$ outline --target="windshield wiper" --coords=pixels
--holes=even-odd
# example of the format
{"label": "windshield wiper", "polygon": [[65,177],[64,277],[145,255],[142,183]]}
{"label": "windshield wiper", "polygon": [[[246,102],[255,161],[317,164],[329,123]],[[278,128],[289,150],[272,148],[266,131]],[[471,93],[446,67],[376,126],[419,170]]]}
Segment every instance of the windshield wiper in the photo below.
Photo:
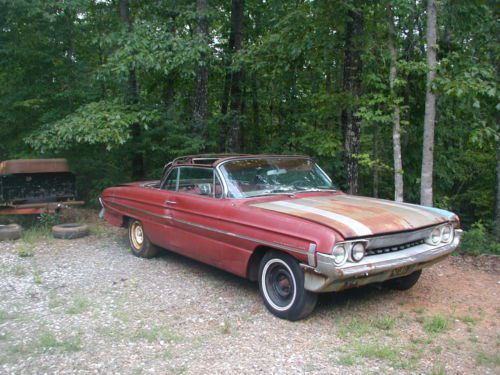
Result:
{"label": "windshield wiper", "polygon": [[322,188],[299,188],[301,192],[334,192],[338,191],[336,189]]}

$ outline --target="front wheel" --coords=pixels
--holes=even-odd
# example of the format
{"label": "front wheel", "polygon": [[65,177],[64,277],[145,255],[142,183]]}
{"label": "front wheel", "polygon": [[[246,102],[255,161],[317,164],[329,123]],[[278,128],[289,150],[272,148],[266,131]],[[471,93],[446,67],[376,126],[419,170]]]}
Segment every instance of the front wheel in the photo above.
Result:
{"label": "front wheel", "polygon": [[418,281],[421,275],[422,271],[421,270],[413,272],[409,275],[401,277],[388,280],[384,283],[388,288],[402,291],[407,290],[413,287]]}
{"label": "front wheel", "polygon": [[153,244],[151,242],[147,236],[146,236],[142,222],[132,219],[129,223],[128,231],[130,244],[133,255],[140,257],[147,258],[151,258],[155,256],[158,252],[158,248]]}
{"label": "front wheel", "polygon": [[311,292],[304,289],[304,273],[296,259],[286,254],[272,251],[265,254],[260,264],[259,271],[259,289],[265,304],[268,310],[277,317],[294,321],[302,319],[309,315],[315,308],[317,300],[317,294]]}

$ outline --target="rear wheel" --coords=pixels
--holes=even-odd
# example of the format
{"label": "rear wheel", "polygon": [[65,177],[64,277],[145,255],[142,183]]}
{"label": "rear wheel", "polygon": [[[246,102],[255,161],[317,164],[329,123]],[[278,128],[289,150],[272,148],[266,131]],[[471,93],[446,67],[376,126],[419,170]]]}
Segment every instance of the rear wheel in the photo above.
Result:
{"label": "rear wheel", "polygon": [[144,258],[151,258],[155,256],[158,252],[158,248],[153,244],[151,242],[145,233],[143,225],[139,220],[132,219],[130,220],[128,230],[130,246],[131,246],[132,253],[136,256]]}
{"label": "rear wheel", "polygon": [[401,277],[388,280],[384,283],[388,288],[402,291],[407,290],[413,287],[418,281],[421,275],[422,271],[421,270],[413,272],[409,275]]}
{"label": "rear wheel", "polygon": [[309,315],[315,308],[317,300],[317,294],[308,291],[304,289],[304,273],[296,259],[286,254],[272,251],[265,254],[261,261],[259,269],[259,287],[262,297],[267,308],[271,313],[280,318],[293,321],[302,319]]}

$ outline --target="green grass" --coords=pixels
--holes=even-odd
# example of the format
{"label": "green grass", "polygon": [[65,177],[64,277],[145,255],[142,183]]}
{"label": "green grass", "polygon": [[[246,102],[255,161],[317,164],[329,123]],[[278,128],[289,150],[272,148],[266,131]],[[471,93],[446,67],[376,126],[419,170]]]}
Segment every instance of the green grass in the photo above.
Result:
{"label": "green grass", "polygon": [[476,353],[476,360],[477,364],[482,366],[494,368],[495,367],[499,367],[500,365],[500,354],[498,351],[494,353],[489,353],[482,350]]}
{"label": "green grass", "polygon": [[154,326],[149,328],[142,328],[136,331],[135,335],[132,338],[133,340],[140,341],[144,340],[150,343],[159,341],[172,342],[176,342],[181,341],[182,337],[171,331],[168,327],[160,326]]}
{"label": "green grass", "polygon": [[43,280],[39,272],[37,270],[33,275],[33,279],[34,283],[38,285],[42,284]]}
{"label": "green grass", "polygon": [[34,256],[34,252],[35,246],[31,243],[30,243],[23,241],[17,247],[17,253],[19,257],[30,257]]}
{"label": "green grass", "polygon": [[231,332],[231,324],[229,320],[225,319],[223,323],[221,323],[221,332],[224,334],[230,334]]}
{"label": "green grass", "polygon": [[5,311],[4,310],[0,310],[0,323],[2,323],[10,319],[10,315]]}
{"label": "green grass", "polygon": [[355,356],[354,356],[351,354],[343,353],[345,354],[341,354],[337,361],[338,364],[344,366],[351,366],[357,363]]}
{"label": "green grass", "polygon": [[340,338],[345,338],[349,336],[363,336],[370,332],[370,322],[366,320],[360,319],[355,317],[347,320],[342,320],[338,322],[338,333],[337,333]]}
{"label": "green grass", "polygon": [[15,276],[21,277],[26,275],[27,274],[27,270],[26,269],[23,265],[19,264],[16,264],[12,269]]}
{"label": "green grass", "polygon": [[80,337],[76,336],[68,338],[64,340],[59,340],[50,332],[44,332],[39,336],[38,341],[36,346],[44,350],[57,349],[64,352],[76,352],[81,350],[81,341]]}
{"label": "green grass", "polygon": [[443,332],[447,330],[449,326],[449,320],[447,316],[440,314],[438,314],[431,317],[428,317],[424,319],[423,324],[425,331],[430,334],[438,334]]}
{"label": "green grass", "polygon": [[433,375],[444,375],[446,374],[445,367],[441,364],[435,364],[432,369],[430,374]]}
{"label": "green grass", "polygon": [[72,304],[64,311],[68,314],[74,315],[83,313],[89,309],[91,305],[91,301],[87,298],[82,296],[76,296],[73,301]]}
{"label": "green grass", "polygon": [[392,346],[388,345],[382,345],[378,343],[360,343],[355,346],[356,353],[360,356],[369,359],[376,359],[385,360],[391,362],[398,362],[400,359],[400,355],[398,351]]}
{"label": "green grass", "polygon": [[457,316],[457,319],[461,321],[466,324],[471,325],[476,325],[479,320],[478,318],[473,317],[469,315],[464,315],[462,316]]}
{"label": "green grass", "polygon": [[48,305],[50,309],[53,309],[61,306],[65,304],[65,302],[64,298],[61,297],[52,292],[52,293],[49,294],[49,298]]}
{"label": "green grass", "polygon": [[377,318],[371,321],[371,325],[374,327],[378,329],[387,331],[392,329],[395,326],[396,320],[395,318],[388,315],[386,315],[380,318]]}

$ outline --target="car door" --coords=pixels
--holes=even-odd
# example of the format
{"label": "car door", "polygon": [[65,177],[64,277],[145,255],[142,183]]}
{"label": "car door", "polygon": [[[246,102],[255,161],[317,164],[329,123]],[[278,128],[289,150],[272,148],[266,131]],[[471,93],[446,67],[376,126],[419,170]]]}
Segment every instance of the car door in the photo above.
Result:
{"label": "car door", "polygon": [[170,208],[173,218],[173,224],[175,228],[175,234],[170,242],[173,249],[188,256],[210,264],[217,265],[221,257],[221,248],[223,237],[218,229],[221,207],[222,187],[212,167],[183,166],[178,168],[178,173],[175,187],[171,184],[172,194],[166,204]]}

